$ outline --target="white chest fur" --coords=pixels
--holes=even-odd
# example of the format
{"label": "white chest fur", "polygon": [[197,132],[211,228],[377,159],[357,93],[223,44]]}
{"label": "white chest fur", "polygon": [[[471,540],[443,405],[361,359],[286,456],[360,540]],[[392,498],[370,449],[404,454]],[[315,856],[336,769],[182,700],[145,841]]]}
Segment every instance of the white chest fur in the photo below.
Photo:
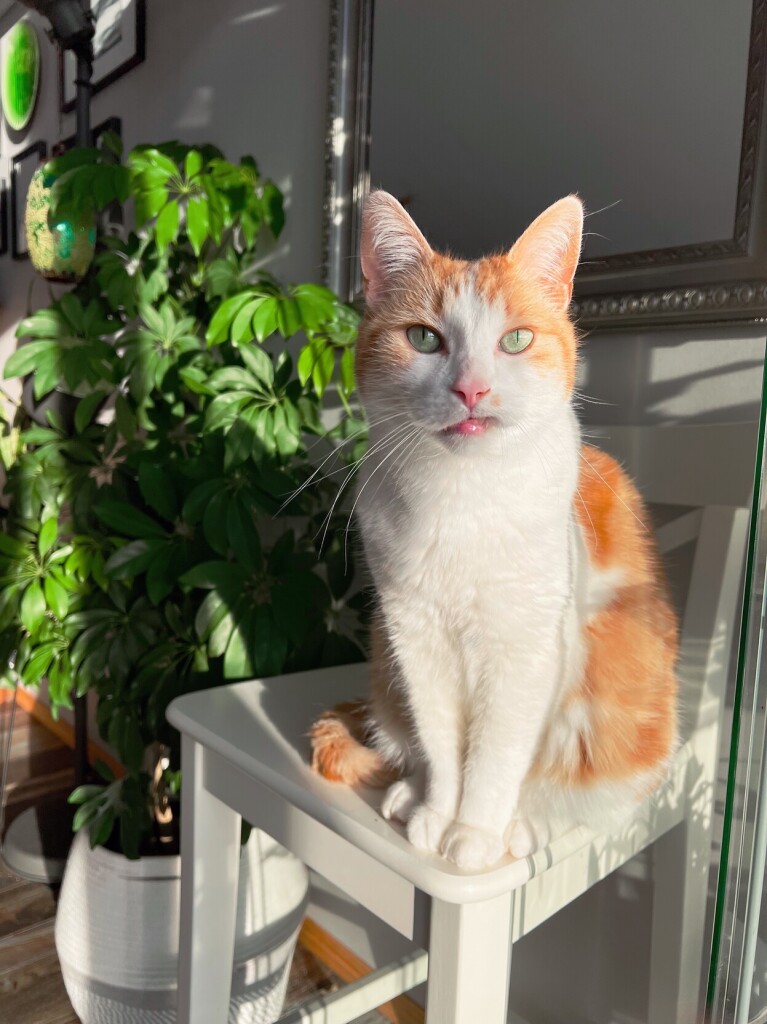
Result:
{"label": "white chest fur", "polygon": [[369,461],[358,504],[367,556],[389,624],[409,633],[413,630],[454,641],[457,650],[476,650],[472,665],[482,660],[482,650],[501,644],[536,644],[560,642],[564,609],[573,603],[572,502],[577,476],[579,441],[576,423],[568,410],[554,431],[557,443],[534,446],[512,435],[474,451],[470,439],[462,452],[446,451],[436,442],[421,447],[410,460],[387,471],[382,462]]}

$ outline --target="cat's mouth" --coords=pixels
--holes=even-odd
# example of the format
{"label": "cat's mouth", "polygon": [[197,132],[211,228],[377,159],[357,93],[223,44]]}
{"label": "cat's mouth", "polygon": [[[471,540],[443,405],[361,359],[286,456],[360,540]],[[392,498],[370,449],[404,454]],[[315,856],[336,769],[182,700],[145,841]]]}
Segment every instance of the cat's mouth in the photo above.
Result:
{"label": "cat's mouth", "polygon": [[479,436],[485,434],[492,426],[495,420],[491,417],[474,417],[472,416],[444,428],[443,433],[452,435],[473,436]]}

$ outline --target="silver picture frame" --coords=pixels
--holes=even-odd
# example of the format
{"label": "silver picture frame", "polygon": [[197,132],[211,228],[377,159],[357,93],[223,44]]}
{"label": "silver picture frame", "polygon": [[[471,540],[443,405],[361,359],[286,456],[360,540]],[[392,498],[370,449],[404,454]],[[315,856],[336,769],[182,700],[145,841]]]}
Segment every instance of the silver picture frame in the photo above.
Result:
{"label": "silver picture frame", "polygon": [[[765,95],[767,68],[767,0],[753,0],[743,116],[743,133],[732,236],[686,245],[610,255],[579,268],[572,309],[582,330],[593,330],[682,325],[695,322],[752,321],[767,317],[767,133]],[[323,272],[326,283],[346,301],[361,302],[361,275],[357,256],[362,203],[369,188],[370,121],[374,23],[374,0],[330,0],[328,95],[323,220]]]}

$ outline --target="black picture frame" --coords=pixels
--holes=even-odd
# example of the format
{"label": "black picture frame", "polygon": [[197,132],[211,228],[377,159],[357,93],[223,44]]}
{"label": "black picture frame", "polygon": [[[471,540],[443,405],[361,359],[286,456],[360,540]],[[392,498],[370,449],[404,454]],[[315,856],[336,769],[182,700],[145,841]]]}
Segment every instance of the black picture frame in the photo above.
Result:
{"label": "black picture frame", "polygon": [[[115,116],[111,116],[93,127],[91,131],[91,146],[97,147],[99,140],[103,134],[110,131],[122,138],[122,121],[120,117]],[[77,145],[76,135],[72,134],[59,142],[57,145],[59,151],[64,152],[73,148]]]}
{"label": "black picture frame", "polygon": [[33,174],[47,155],[47,144],[41,140],[29,146],[11,158],[11,197],[10,208],[11,230],[11,253],[13,260],[26,260],[29,255],[26,245],[26,236],[24,228],[24,216],[27,190]]}
{"label": "black picture frame", "polygon": [[[115,66],[111,61],[107,62],[97,50],[94,57],[92,85],[92,93],[96,94],[117,80],[146,59],[146,0],[125,0],[129,5],[125,17],[130,19],[130,27],[133,44],[123,59]],[[62,113],[72,112],[75,106],[75,99],[72,87],[74,83],[74,56],[72,52],[59,49],[58,64],[59,94],[59,106]],[[100,70],[100,63],[105,64],[104,70]],[[95,0],[90,0],[92,8]]]}
{"label": "black picture frame", "polygon": [[4,179],[0,183],[0,256],[8,254],[9,249],[8,203],[8,185]]}

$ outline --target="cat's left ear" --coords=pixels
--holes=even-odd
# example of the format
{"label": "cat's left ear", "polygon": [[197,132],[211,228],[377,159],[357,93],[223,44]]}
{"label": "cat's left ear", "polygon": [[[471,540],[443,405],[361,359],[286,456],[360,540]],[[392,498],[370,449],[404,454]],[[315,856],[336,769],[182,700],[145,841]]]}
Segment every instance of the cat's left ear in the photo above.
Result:
{"label": "cat's left ear", "polygon": [[525,274],[536,277],[544,286],[554,302],[564,310],[572,298],[573,281],[580,254],[584,214],[582,201],[575,195],[570,195],[558,201],[549,207],[528,227],[509,252],[509,258],[522,268]]}
{"label": "cat's left ear", "polygon": [[394,197],[383,191],[374,191],[368,196],[363,210],[360,255],[366,301],[373,306],[419,265],[433,257],[433,252],[428,243],[410,216]]}

